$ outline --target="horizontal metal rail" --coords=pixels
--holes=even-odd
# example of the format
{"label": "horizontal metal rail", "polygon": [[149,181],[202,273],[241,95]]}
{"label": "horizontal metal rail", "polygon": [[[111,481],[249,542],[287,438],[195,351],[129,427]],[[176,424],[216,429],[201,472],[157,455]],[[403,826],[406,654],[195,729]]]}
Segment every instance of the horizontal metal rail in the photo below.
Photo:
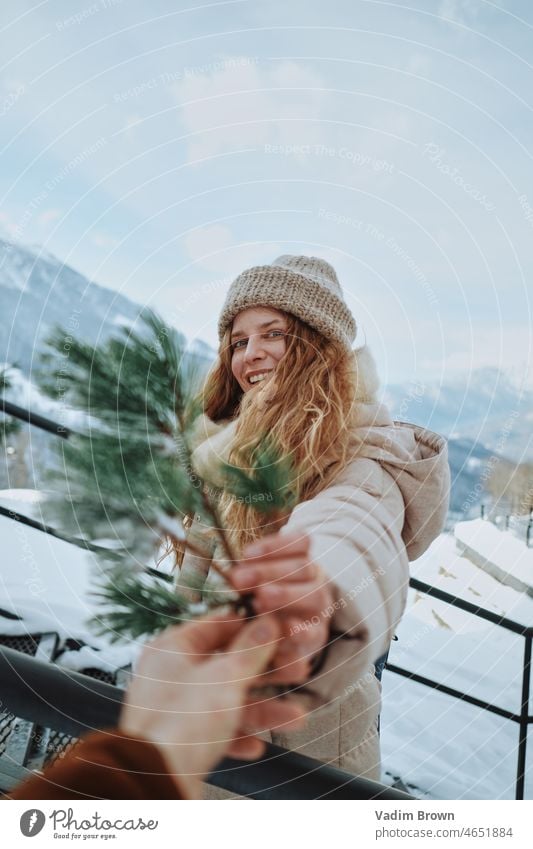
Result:
{"label": "horizontal metal rail", "polygon": [[63,534],[51,526],[23,514],[18,511],[0,504],[0,514],[19,523],[31,528],[47,534],[55,538],[91,552],[104,554],[108,557],[118,556],[110,549],[96,545],[80,537],[74,537]]}
{"label": "horizontal metal rail", "polygon": [[[97,729],[116,727],[124,694],[122,689],[52,664],[46,664],[16,650],[0,646],[0,685],[4,710],[10,711],[16,716],[76,737]],[[413,797],[396,789],[359,777],[299,754],[268,744],[265,755],[256,761],[247,762],[224,759],[208,779],[209,783],[231,792],[257,799],[372,799],[409,800]]]}
{"label": "horizontal metal rail", "polygon": [[[47,534],[57,539],[95,554],[105,555],[108,560],[116,559],[117,561],[123,557],[119,552],[92,543],[80,537],[74,537],[63,534],[59,532],[52,527],[5,506],[0,504],[0,514],[23,525]],[[145,565],[144,571],[148,574],[170,583],[174,580],[171,574],[162,571]],[[11,614],[9,618],[21,618]]]}
{"label": "horizontal metal rail", "polygon": [[68,438],[71,432],[70,429],[42,415],[29,410],[11,402],[2,397],[0,400],[0,411],[19,419],[62,438]]}
{"label": "horizontal metal rail", "polygon": [[410,578],[410,585],[411,588],[434,597],[462,610],[525,637],[533,637],[533,626],[527,626],[502,616],[499,616],[493,612],[446,592],[441,589],[415,578]]}
{"label": "horizontal metal rail", "polygon": [[[407,670],[392,663],[387,662],[386,667],[387,671],[395,673],[428,687],[466,702],[487,711],[498,715],[506,719],[516,722],[520,722],[520,714],[515,713],[477,698],[461,691],[438,682],[434,680]],[[528,718],[529,723],[533,723],[533,716]]]}

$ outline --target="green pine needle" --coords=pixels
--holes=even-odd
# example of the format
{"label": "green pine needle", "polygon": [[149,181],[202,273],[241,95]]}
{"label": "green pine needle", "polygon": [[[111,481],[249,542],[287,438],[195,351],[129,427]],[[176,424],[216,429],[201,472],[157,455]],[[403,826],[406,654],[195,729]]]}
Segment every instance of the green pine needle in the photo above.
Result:
{"label": "green pine needle", "polygon": [[[44,368],[39,371],[39,386],[53,398],[59,395],[75,407],[117,429],[135,428],[140,433],[148,434],[158,432],[173,435],[177,417],[185,427],[190,425],[197,409],[196,392],[199,379],[199,368],[194,358],[185,351],[183,337],[175,330],[169,327],[152,311],[147,310],[140,316],[141,332],[123,328],[121,336],[96,346],[73,337],[58,326],[48,339],[49,350],[42,358]],[[68,357],[65,356],[65,339],[68,339]]]}
{"label": "green pine needle", "polygon": [[222,467],[225,483],[225,489],[236,498],[251,506],[260,513],[270,513],[290,511],[296,505],[297,497],[294,472],[290,457],[280,455],[272,440],[265,439],[256,449],[253,455],[251,474],[248,474],[239,467],[224,463]]}
{"label": "green pine needle", "polygon": [[65,399],[87,415],[84,433],[74,434],[56,447],[60,454],[60,469],[50,474],[50,484],[55,490],[45,507],[48,518],[68,531],[91,541],[109,541],[135,553],[135,559],[149,557],[165,534],[160,526],[173,520],[176,527],[185,515],[198,512],[205,519],[205,505],[198,488],[192,485],[189,453],[187,447],[187,430],[197,409],[198,365],[184,351],[183,338],[153,313],[148,311],[142,316],[143,332],[123,331],[120,336],[96,347],[68,335],[68,359],[59,368],[53,354],[64,357],[66,332],[58,328],[49,340],[50,352],[45,359],[45,365],[55,364],[50,377],[42,376],[41,387],[50,394],[65,393]]}
{"label": "green pine needle", "polygon": [[[108,635],[113,643],[128,636],[134,639],[157,633],[170,626],[193,619],[198,616],[235,602],[228,593],[204,587],[202,591],[203,599],[195,602],[170,586],[167,581],[133,571],[125,565],[114,568],[104,584],[94,595],[101,600],[104,610],[91,620],[93,627],[99,635]],[[191,582],[188,588],[198,593],[200,588]]]}

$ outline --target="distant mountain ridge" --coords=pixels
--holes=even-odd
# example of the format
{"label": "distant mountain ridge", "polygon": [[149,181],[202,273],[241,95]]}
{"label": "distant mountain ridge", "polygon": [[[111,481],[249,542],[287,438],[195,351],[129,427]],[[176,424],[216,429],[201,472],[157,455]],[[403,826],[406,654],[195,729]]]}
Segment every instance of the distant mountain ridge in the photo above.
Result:
{"label": "distant mountain ridge", "polygon": [[467,378],[451,380],[439,386],[437,383],[413,384],[408,388],[404,385],[390,385],[384,389],[384,399],[394,416],[400,419],[420,424],[451,439],[459,440],[466,439],[481,444],[491,451],[517,462],[533,461],[533,390],[520,390],[503,370],[485,367],[473,370]]}
{"label": "distant mountain ridge", "polygon": [[[43,252],[38,247],[15,244],[0,238],[0,313],[2,317],[0,328],[0,363],[7,362],[18,367],[27,377],[36,366],[39,354],[44,350],[44,342],[52,327],[59,325],[89,342],[103,341],[134,322],[143,309],[141,305],[116,291],[91,281],[84,276],[49,253]],[[188,351],[208,363],[217,353],[201,340],[195,340],[189,347]]]}
{"label": "distant mountain ridge", "polygon": [[139,305],[120,294],[88,280],[84,276],[49,254],[38,255],[34,249],[0,240],[0,308],[3,320],[0,329],[0,361],[14,363],[27,375],[35,367],[38,355],[43,349],[44,340],[54,326],[60,324],[86,340],[95,342],[99,338],[107,338],[119,325],[132,323],[141,311]]}

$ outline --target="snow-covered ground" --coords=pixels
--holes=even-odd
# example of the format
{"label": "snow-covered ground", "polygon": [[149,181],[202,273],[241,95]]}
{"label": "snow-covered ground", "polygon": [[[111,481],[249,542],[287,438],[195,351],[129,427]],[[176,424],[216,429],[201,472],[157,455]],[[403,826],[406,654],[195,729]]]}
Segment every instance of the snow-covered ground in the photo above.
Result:
{"label": "snow-covered ground", "polygon": [[459,542],[462,550],[475,552],[475,562],[484,568],[499,581],[520,591],[533,595],[533,549],[525,546],[524,539],[519,539],[511,533],[504,533],[493,524],[482,519],[478,519],[471,521],[459,522],[454,529],[454,535]]}
{"label": "snow-covered ground", "polygon": [[[107,638],[95,636],[87,623],[97,609],[94,595],[99,568],[92,553],[0,515],[1,556],[0,561],[0,608],[23,618],[20,622],[0,615],[0,633],[9,635],[48,631],[57,632],[62,640],[70,638],[89,644],[85,649],[65,653],[58,663],[72,669],[96,667],[112,671],[134,661],[140,646],[133,644],[111,645]],[[29,490],[0,491],[0,504],[4,507],[41,521],[39,493]]]}
{"label": "snow-covered ground", "polygon": [[[413,682],[386,670],[383,677],[382,748],[384,770],[423,791],[431,799],[514,799],[517,762],[518,724],[504,719]],[[420,593],[410,591],[409,607],[398,629],[398,641],[393,643],[389,657],[390,662],[517,713],[520,709],[524,638]],[[456,553],[454,535],[442,534],[420,560],[412,564],[413,576],[525,625],[533,625],[533,599],[502,584]],[[526,798],[533,798],[533,756],[530,752],[526,782]],[[484,533],[493,534],[493,527],[487,522],[476,530],[481,545]]]}
{"label": "snow-covered ground", "polygon": [[[483,799],[514,798],[518,735],[518,725],[385,671],[383,678],[382,748],[384,771],[419,789],[420,793],[436,799]],[[91,647],[64,655],[61,663],[72,668],[95,666],[118,668],[136,656],[139,647],[111,646],[88,631],[87,622],[95,610],[92,576],[97,568],[91,554],[0,515],[2,554],[0,562],[0,608],[23,615],[23,623],[0,617],[0,633],[19,633],[25,630],[49,630],[84,641]],[[524,639],[431,598],[411,591],[409,605],[390,653],[389,661],[518,713],[519,709]],[[498,582],[455,551],[454,535],[442,534],[423,557],[411,565],[413,575],[493,611],[526,624],[533,624],[533,599]],[[0,503],[28,515],[39,516],[39,500],[33,493],[0,493]],[[533,798],[533,767],[529,767],[526,798]],[[490,524],[482,523],[477,534],[492,533]]]}

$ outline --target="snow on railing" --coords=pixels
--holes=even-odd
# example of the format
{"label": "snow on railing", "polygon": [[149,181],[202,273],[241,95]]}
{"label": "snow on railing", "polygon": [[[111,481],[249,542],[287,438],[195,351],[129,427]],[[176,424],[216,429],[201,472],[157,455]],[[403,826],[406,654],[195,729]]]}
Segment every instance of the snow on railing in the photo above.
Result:
{"label": "snow on railing", "polygon": [[500,530],[507,531],[511,533],[518,539],[525,543],[527,547],[533,547],[533,507],[527,514],[496,513],[492,511],[487,511],[486,505],[481,504],[480,515],[482,519],[487,519]]}

